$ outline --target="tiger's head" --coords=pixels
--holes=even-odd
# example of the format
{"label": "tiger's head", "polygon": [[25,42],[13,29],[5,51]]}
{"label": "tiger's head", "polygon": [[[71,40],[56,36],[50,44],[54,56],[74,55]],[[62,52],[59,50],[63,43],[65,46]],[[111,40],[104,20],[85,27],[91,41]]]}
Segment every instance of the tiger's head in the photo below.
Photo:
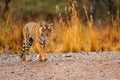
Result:
{"label": "tiger's head", "polygon": [[53,30],[53,23],[48,24],[44,22],[43,22],[39,25],[41,26],[41,31],[40,32],[41,38],[42,36],[44,40],[45,40],[49,37]]}

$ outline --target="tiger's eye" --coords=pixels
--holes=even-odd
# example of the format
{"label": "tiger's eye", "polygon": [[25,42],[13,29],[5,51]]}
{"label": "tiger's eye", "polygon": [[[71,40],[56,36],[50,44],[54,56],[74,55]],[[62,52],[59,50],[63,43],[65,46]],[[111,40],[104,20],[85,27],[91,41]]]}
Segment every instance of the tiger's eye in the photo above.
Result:
{"label": "tiger's eye", "polygon": [[49,30],[50,33],[51,31],[51,29],[47,29]]}

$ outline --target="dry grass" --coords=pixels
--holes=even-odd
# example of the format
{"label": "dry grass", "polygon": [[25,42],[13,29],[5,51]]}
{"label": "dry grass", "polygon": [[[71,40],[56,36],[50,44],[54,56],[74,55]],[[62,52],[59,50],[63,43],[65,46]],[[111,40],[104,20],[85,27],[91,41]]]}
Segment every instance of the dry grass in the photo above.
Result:
{"label": "dry grass", "polygon": [[119,16],[117,16],[117,20],[112,22],[112,24],[108,23],[107,25],[99,25],[99,27],[93,25],[93,23],[92,19],[89,19],[87,13],[85,6],[83,5],[84,10],[85,8],[85,12],[87,20],[87,26],[84,26],[79,18],[78,18],[76,9],[75,8],[76,3],[73,3],[72,6],[72,13],[71,20],[66,21],[67,22],[71,25],[65,25],[63,22],[65,21],[62,21],[61,22],[62,18],[60,14],[60,23],[62,23],[62,25],[56,28],[59,30],[55,31],[48,42],[48,46],[46,48],[47,51],[50,52],[75,52],[88,51],[86,52],[93,51],[120,51],[120,30],[119,26],[120,24],[119,19],[120,21]]}
{"label": "dry grass", "polygon": [[120,30],[118,26],[104,26],[104,28],[97,28],[93,26],[89,27],[89,26],[86,27],[80,24],[79,25],[75,27],[76,26],[63,26],[63,28],[61,29],[57,29],[60,31],[55,31],[51,37],[48,41],[48,43],[46,49],[49,52],[75,52],[88,51],[86,52],[91,51],[120,51]]}
{"label": "dry grass", "polygon": [[5,26],[7,27],[4,27],[3,29],[1,24],[0,29],[1,27],[0,32],[1,33],[0,40],[0,53],[16,53],[21,49],[22,41],[22,27],[21,26],[23,25],[19,24],[21,25],[17,24],[17,25],[11,23],[7,25],[9,26],[7,26],[6,25],[6,23],[5,21],[5,25],[3,25],[4,26]]}
{"label": "dry grass", "polygon": [[[62,15],[59,13],[58,13],[60,17],[60,22],[55,21],[54,23],[55,25],[54,30],[51,36],[48,40],[45,48],[47,52],[56,52],[54,53],[61,52],[71,52],[94,51],[120,51],[120,31],[119,24],[120,26],[119,18],[117,18],[116,23],[114,20],[114,23],[103,26],[102,24],[100,27],[93,26],[91,21],[92,20],[88,19],[88,23],[87,26],[83,25],[79,18],[78,18],[76,9],[75,8],[75,4],[73,3],[71,8],[72,12],[71,20],[67,20],[66,22],[70,24],[69,25],[64,23],[64,21],[62,21]],[[17,53],[21,50],[22,44],[22,32],[23,24],[20,24],[20,23],[16,25],[17,24],[10,22],[9,20],[5,22],[5,25],[0,24],[0,35],[1,33],[0,40],[0,54],[3,53]],[[37,52],[35,45],[33,45],[31,49],[32,52]],[[86,14],[86,18],[87,17],[87,13],[85,9]],[[57,5],[57,10],[59,9]],[[85,8],[85,6],[83,7]]]}

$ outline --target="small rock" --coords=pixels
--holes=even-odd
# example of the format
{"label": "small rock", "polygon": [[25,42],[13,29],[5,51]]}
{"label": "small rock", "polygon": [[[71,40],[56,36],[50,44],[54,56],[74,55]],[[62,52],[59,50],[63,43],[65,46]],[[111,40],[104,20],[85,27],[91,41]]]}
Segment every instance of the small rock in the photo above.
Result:
{"label": "small rock", "polygon": [[13,73],[14,73],[14,71],[10,72]]}
{"label": "small rock", "polygon": [[72,57],[72,55],[71,54],[67,55],[69,54],[65,55],[62,56],[64,57]]}
{"label": "small rock", "polygon": [[55,63],[55,65],[58,65],[58,63]]}

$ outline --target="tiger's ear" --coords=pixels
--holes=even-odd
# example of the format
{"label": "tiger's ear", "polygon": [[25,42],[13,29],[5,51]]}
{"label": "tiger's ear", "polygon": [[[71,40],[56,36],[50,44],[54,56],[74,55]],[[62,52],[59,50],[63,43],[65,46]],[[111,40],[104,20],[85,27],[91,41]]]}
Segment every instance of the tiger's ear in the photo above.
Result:
{"label": "tiger's ear", "polygon": [[42,26],[42,23],[40,23],[40,26]]}
{"label": "tiger's ear", "polygon": [[42,26],[46,24],[45,20],[44,22],[43,20],[40,24],[40,26]]}
{"label": "tiger's ear", "polygon": [[52,23],[50,23],[48,29],[51,29],[51,33],[53,33],[53,28],[54,24]]}
{"label": "tiger's ear", "polygon": [[50,23],[50,26],[53,27],[55,25],[52,23]]}

